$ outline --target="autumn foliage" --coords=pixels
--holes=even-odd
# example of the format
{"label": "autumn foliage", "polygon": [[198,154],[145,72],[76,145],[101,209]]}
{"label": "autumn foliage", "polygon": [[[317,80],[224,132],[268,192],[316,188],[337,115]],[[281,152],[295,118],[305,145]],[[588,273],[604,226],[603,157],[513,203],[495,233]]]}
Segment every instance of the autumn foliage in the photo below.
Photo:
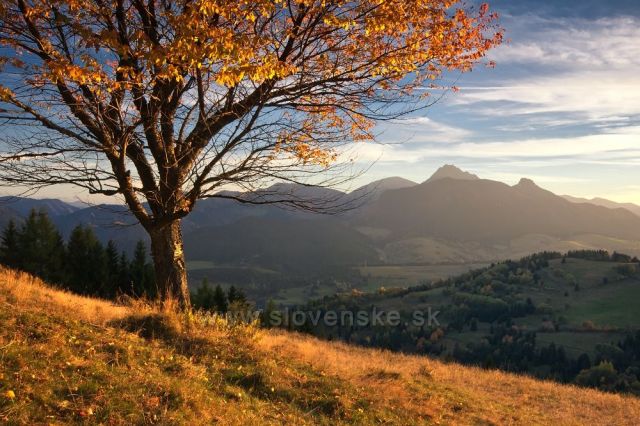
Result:
{"label": "autumn foliage", "polygon": [[[297,1],[275,0],[4,0],[0,5],[0,99],[5,116],[15,125],[29,123],[33,138],[7,141],[0,163],[1,181],[38,187],[57,184],[73,184],[99,194],[122,196],[139,221],[152,234],[173,225],[192,210],[198,199],[214,195],[224,185],[256,186],[273,179],[296,181],[311,171],[324,171],[339,162],[340,146],[346,142],[372,139],[375,120],[392,118],[429,104],[432,90],[444,87],[443,73],[468,71],[502,40],[502,32],[487,5],[474,9],[453,0],[313,0]],[[180,244],[168,244],[176,259],[182,256]],[[175,231],[164,239],[180,240]]]}

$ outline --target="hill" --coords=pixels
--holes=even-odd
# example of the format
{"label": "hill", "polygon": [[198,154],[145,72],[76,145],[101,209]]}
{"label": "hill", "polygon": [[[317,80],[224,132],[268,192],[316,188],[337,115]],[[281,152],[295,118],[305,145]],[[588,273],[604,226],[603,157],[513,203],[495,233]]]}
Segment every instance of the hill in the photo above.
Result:
{"label": "hill", "polygon": [[[471,364],[531,374],[540,377],[640,395],[640,314],[634,301],[640,297],[640,265],[637,259],[621,254],[609,254],[603,251],[575,251],[563,256],[559,253],[540,253],[514,261],[505,261],[449,278],[407,288],[381,288],[375,293],[350,292],[310,303],[308,309],[326,312],[333,310],[355,312],[376,310],[397,313],[401,327],[390,324],[326,327],[322,318],[314,326],[308,321],[302,328],[320,336],[413,353],[422,353]],[[429,312],[437,312],[436,321],[416,323],[415,318],[426,319]]]}
{"label": "hill", "polygon": [[472,424],[634,424],[640,413],[639,399],[539,381],[511,374],[441,363],[424,357],[410,356],[322,341],[292,333],[257,330],[244,326],[234,326],[199,315],[187,317],[138,305],[126,307],[55,291],[33,278],[4,269],[0,271],[0,415],[0,421],[12,424],[214,424],[283,424],[426,424],[439,423]]}
{"label": "hill", "polygon": [[22,216],[18,212],[13,209],[9,207],[4,205],[0,205],[0,228],[3,229],[7,226],[10,221],[18,222],[22,220]]}
{"label": "hill", "polygon": [[622,208],[626,209],[630,211],[636,215],[640,216],[640,208],[637,204],[629,203],[620,203],[616,202],[606,199],[598,197],[591,198],[591,199],[575,197],[567,195],[562,196],[569,201],[576,203],[588,203],[603,206],[611,209]]}
{"label": "hill", "polygon": [[49,216],[54,217],[62,216],[70,214],[79,209],[72,205],[56,199],[35,199],[22,197],[0,196],[0,206],[8,206],[23,217],[27,217],[32,209],[38,210],[42,209],[46,210]]}
{"label": "hill", "polygon": [[414,182],[400,177],[391,177],[372,182],[356,189],[348,194],[346,197],[348,201],[352,201],[359,207],[360,205],[368,203],[378,199],[386,191],[411,187],[418,184]]}

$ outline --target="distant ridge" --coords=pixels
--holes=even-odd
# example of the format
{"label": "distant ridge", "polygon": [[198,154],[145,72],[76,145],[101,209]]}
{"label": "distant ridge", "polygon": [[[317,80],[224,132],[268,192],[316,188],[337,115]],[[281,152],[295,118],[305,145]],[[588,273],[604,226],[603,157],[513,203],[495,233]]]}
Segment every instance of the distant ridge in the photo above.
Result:
{"label": "distant ridge", "polygon": [[365,203],[377,200],[386,191],[412,187],[418,185],[417,183],[407,179],[399,177],[391,177],[377,180],[356,189],[348,194],[349,199],[359,202],[361,198],[363,203]]}
{"label": "distant ridge", "polygon": [[601,206],[606,207],[611,209],[622,208],[628,210],[638,216],[640,216],[640,206],[636,204],[630,203],[621,203],[598,197],[593,198],[589,199],[585,198],[581,198],[568,195],[562,195],[562,197],[571,202],[576,203],[587,203]]}
{"label": "distant ridge", "polygon": [[510,186],[501,182],[480,178],[451,165],[444,165],[430,178],[418,186],[385,192],[378,200],[367,207],[358,218],[358,226],[376,229],[378,234],[384,233],[387,242],[420,237],[437,238],[442,240],[476,242],[483,244],[504,244],[514,239],[531,234],[547,235],[557,238],[566,238],[581,234],[597,234],[611,237],[636,240],[640,239],[640,218],[627,210],[606,208],[587,203],[583,204],[573,203],[538,186],[531,179],[523,178],[516,185]]}
{"label": "distant ridge", "polygon": [[14,196],[0,196],[0,206],[10,208],[14,211],[23,216],[29,215],[30,211],[34,209],[38,211],[42,209],[46,210],[49,215],[53,217],[68,215],[80,209],[76,207],[57,199],[39,199]]}

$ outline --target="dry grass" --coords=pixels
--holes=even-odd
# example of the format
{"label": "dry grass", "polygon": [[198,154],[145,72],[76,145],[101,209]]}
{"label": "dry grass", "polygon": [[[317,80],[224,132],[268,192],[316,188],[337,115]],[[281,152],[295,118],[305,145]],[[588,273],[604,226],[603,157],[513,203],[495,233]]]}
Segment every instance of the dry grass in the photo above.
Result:
{"label": "dry grass", "polygon": [[128,308],[103,300],[81,296],[51,287],[38,278],[22,272],[9,269],[0,266],[0,289],[5,303],[27,307],[36,307],[64,315],[71,313],[75,317],[100,325],[105,325],[108,321],[125,316],[129,312]]}
{"label": "dry grass", "polygon": [[334,375],[369,390],[376,403],[402,410],[415,418],[428,418],[437,423],[474,424],[496,424],[623,425],[635,425],[640,417],[640,399],[555,383],[498,371],[490,371],[453,364],[447,364],[424,357],[405,355],[387,351],[356,347],[339,342],[325,342],[309,336],[280,332],[271,332],[262,336],[259,345],[263,350],[308,363],[328,375]]}
{"label": "dry grass", "polygon": [[[636,424],[640,414],[640,399],[534,380],[526,377],[442,363],[426,358],[321,341],[312,337],[277,331],[259,331],[249,327],[235,327],[205,315],[185,315],[140,304],[122,306],[54,290],[28,275],[0,269],[0,422],[19,424],[213,424],[554,424],[563,425]],[[15,392],[15,398],[7,397],[7,391]]]}

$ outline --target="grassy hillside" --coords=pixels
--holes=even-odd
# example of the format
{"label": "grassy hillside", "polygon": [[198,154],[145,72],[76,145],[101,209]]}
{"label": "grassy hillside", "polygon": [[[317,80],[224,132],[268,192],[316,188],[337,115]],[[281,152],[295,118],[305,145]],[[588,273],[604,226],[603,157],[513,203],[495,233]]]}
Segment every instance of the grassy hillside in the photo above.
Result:
{"label": "grassy hillside", "polygon": [[633,424],[640,414],[640,400],[541,381],[514,375],[459,366],[418,357],[352,347],[344,344],[322,342],[313,338],[284,332],[271,332],[235,326],[200,315],[187,317],[137,304],[125,307],[56,291],[26,275],[0,269],[0,387],[0,422],[15,424],[214,424],[361,424],[365,423],[412,424]]}

